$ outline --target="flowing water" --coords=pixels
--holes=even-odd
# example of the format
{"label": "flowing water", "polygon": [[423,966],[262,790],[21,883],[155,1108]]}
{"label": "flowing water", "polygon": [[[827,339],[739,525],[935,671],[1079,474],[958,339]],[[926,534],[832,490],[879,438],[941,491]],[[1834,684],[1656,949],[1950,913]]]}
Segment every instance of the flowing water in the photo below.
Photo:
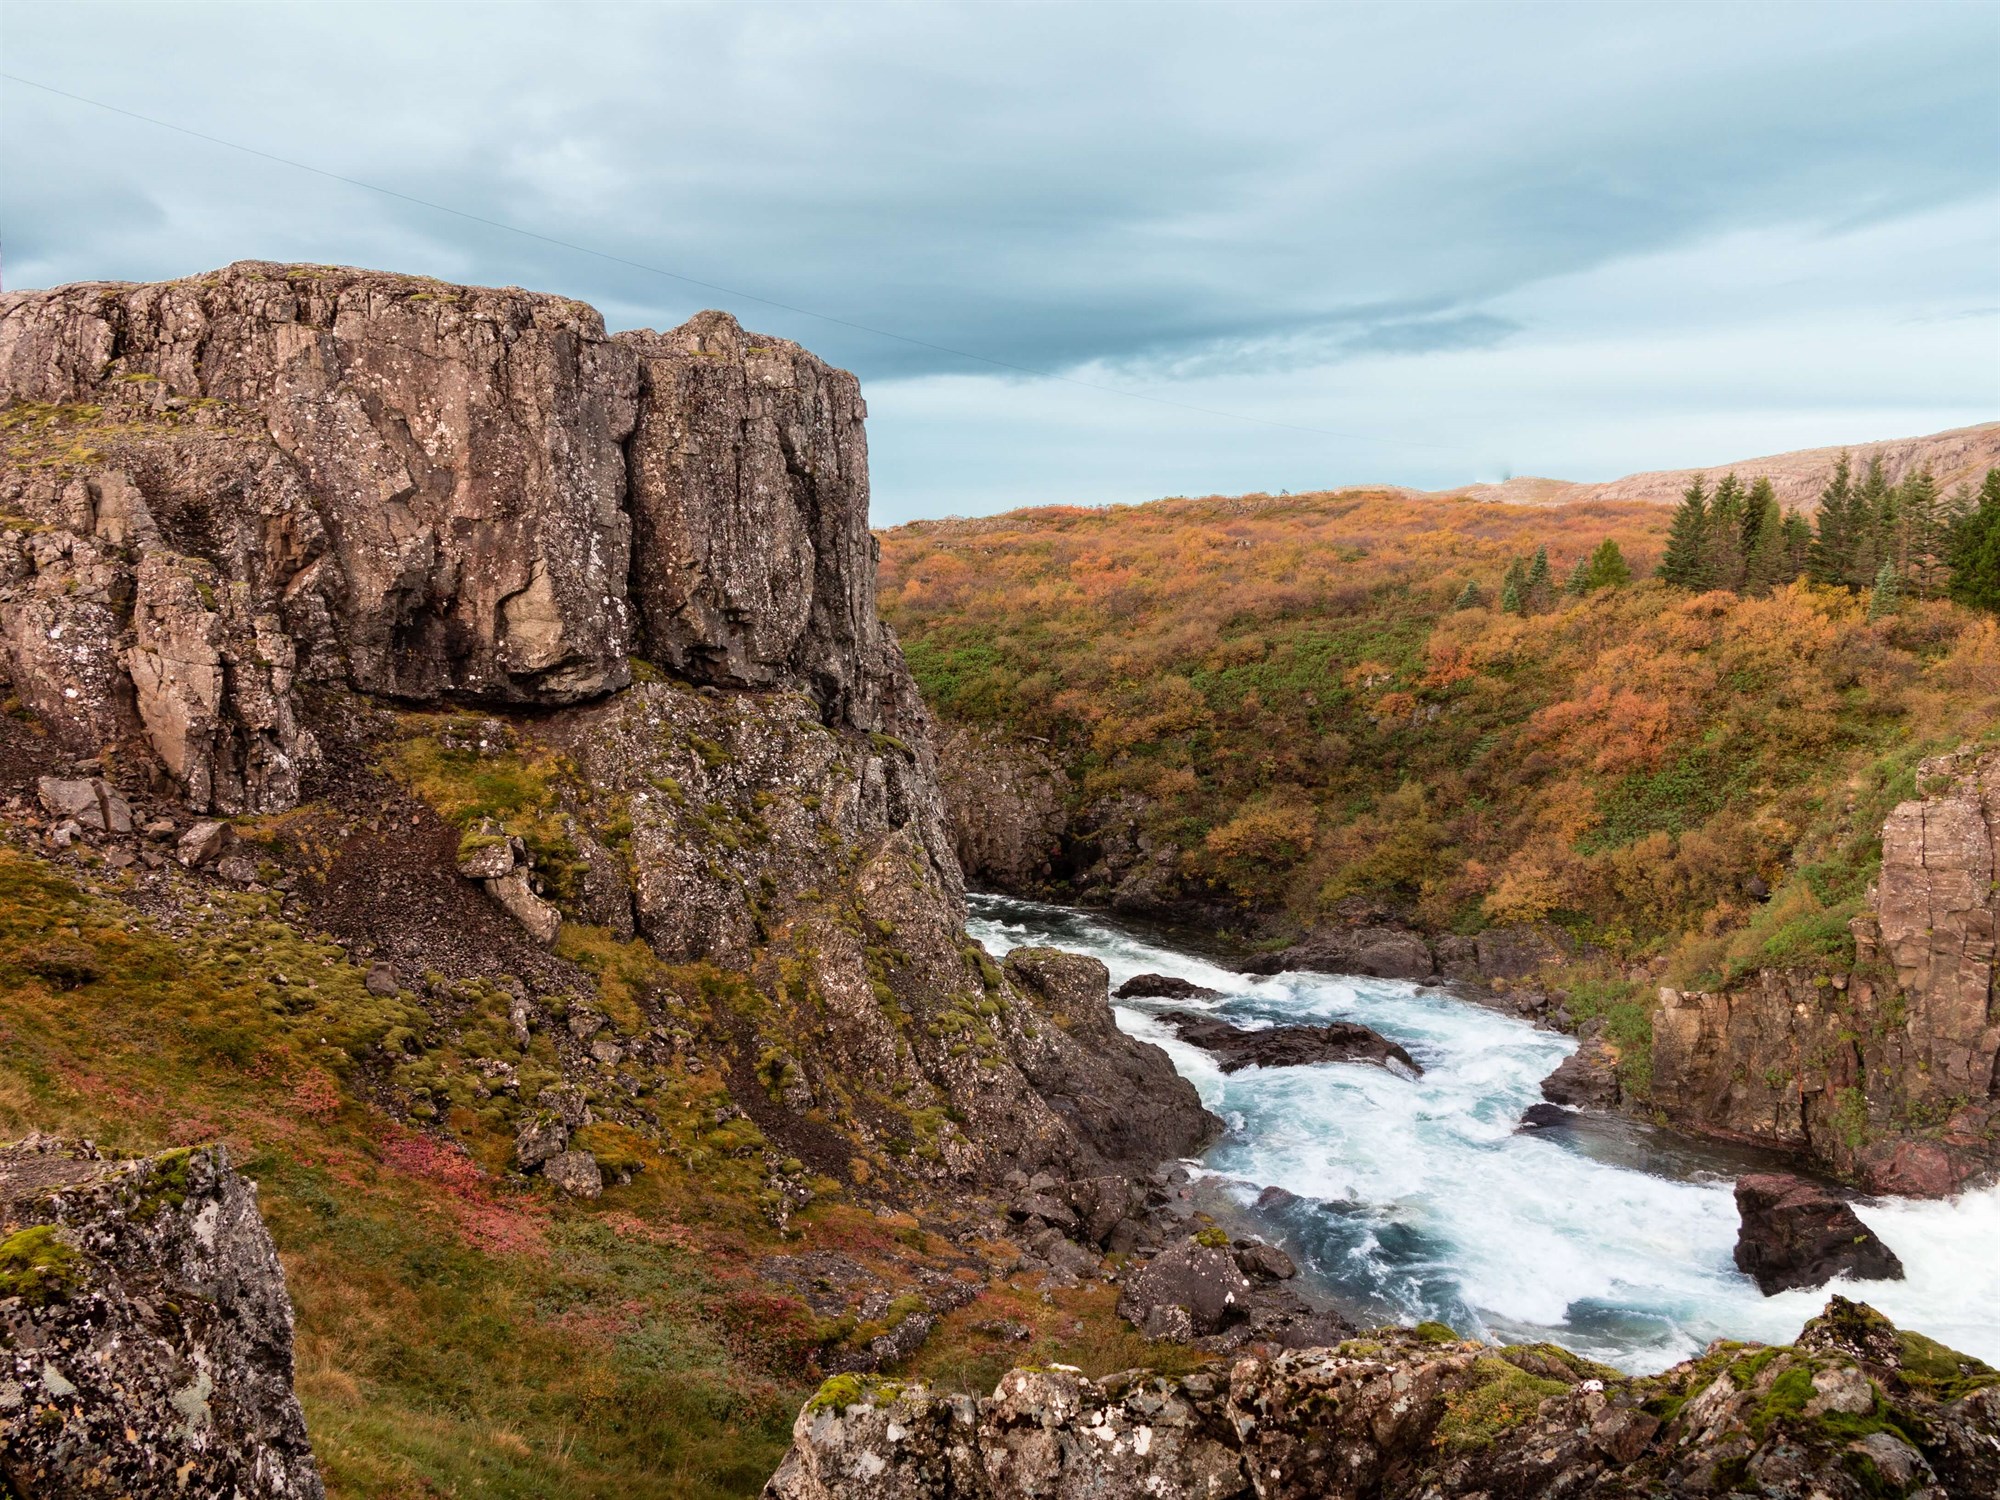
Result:
{"label": "flowing water", "polygon": [[[995,954],[1035,943],[1092,955],[1109,966],[1113,987],[1141,971],[1175,975],[1224,992],[1221,1000],[1116,1002],[1120,1027],[1163,1047],[1228,1129],[1200,1163],[1209,1180],[1360,1322],[1441,1320],[1466,1333],[1510,1341],[1547,1338],[1634,1373],[1662,1369],[1720,1336],[1783,1343],[1825,1304],[1826,1290],[1763,1295],[1731,1263],[1738,1222],[1731,1180],[1759,1162],[1642,1127],[1578,1116],[1573,1128],[1521,1132],[1516,1124],[1549,1071],[1575,1047],[1571,1039],[1407,982],[1295,972],[1264,979],[1236,974],[1162,938],[1066,908],[991,896],[973,896],[971,930]],[[1903,1260],[1908,1280],[1833,1286],[1960,1350],[2000,1364],[2000,1186],[1948,1201],[1870,1200],[1856,1208]],[[1208,1054],[1179,1041],[1155,1016],[1165,1008],[1209,1010],[1242,1026],[1352,1019],[1402,1043],[1426,1070],[1418,1080],[1362,1063],[1242,1071],[1225,1077]]]}

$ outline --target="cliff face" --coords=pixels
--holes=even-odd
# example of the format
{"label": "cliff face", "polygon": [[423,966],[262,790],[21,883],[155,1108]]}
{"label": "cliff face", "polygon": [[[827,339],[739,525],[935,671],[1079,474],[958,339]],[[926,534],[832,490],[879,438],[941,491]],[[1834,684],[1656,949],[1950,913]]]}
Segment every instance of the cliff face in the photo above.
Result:
{"label": "cliff face", "polygon": [[298,695],[307,680],[415,702],[559,705],[598,696],[630,681],[630,657],[643,656],[700,683],[808,688],[829,721],[873,730],[916,712],[897,650],[876,618],[861,403],[855,381],[785,341],[747,337],[723,314],[703,314],[679,330],[608,337],[595,311],[562,298],[342,269],[241,263],[209,276],[153,285],[85,284],[0,299],[0,390],[13,403],[1,510],[17,519],[0,548],[0,641],[17,692],[79,754],[123,744],[155,757],[197,807],[240,813],[291,806],[318,751]]}
{"label": "cliff face", "polygon": [[323,1490],[292,1388],[292,1311],[276,1252],[256,1210],[256,1187],[232,1171],[219,1147],[132,1161],[103,1161],[90,1150],[33,1139],[0,1152],[0,1474],[13,1494],[85,1497],[166,1494],[221,1500],[319,1500]]}
{"label": "cliff face", "polygon": [[[415,790],[464,832],[458,866],[547,944],[567,920],[643,937],[666,964],[707,963],[749,977],[770,999],[716,1040],[748,1050],[740,1085],[762,1110],[758,1072],[789,1077],[772,1129],[830,1105],[856,1138],[819,1156],[893,1142],[917,1177],[1145,1167],[1198,1145],[1211,1121],[1161,1054],[1105,1027],[1096,1054],[1036,1033],[1039,991],[1022,990],[969,947],[927,721],[892,634],[877,619],[862,399],[853,376],[712,312],[671,331],[607,335],[595,311],[563,298],[337,268],[241,263],[207,276],[154,285],[85,284],[0,300],[0,382],[8,442],[0,502],[0,671],[59,748],[135,787],[172,788],[194,812],[274,813],[357,781],[379,756],[383,707],[485,710],[426,739]],[[1156,1122],[1137,1144],[1029,1078],[1052,1045],[1079,1055],[1057,1071]],[[422,970],[443,937],[372,917]]]}
{"label": "cliff face", "polygon": [[2000,753],[1969,748],[1923,762],[1917,772],[1922,797],[1899,804],[1884,824],[1881,874],[1869,897],[1870,913],[1854,921],[1858,965],[1851,975],[1825,979],[1767,970],[1744,986],[1717,994],[1664,990],[1654,1020],[1652,1103],[1674,1124],[1793,1148],[1878,1191],[1943,1194],[2000,1165],[2000,1016],[1994,1002],[1995,932],[2000,919],[1995,850],[2000,847]]}
{"label": "cliff face", "polygon": [[940,777],[954,852],[969,880],[1011,894],[1032,895],[1045,888],[1068,826],[1071,779],[1052,755],[993,730],[967,725],[952,725],[941,728],[937,740]]}

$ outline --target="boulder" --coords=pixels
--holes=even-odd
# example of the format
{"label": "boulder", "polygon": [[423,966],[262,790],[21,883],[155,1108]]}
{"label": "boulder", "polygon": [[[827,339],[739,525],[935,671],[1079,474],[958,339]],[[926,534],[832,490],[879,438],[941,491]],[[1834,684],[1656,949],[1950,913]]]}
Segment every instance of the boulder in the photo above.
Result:
{"label": "boulder", "polygon": [[1207,1245],[1190,1236],[1159,1254],[1128,1279],[1118,1301],[1118,1313],[1150,1337],[1184,1340],[1219,1333],[1248,1317],[1251,1285],[1227,1245]]}
{"label": "boulder", "polygon": [[1899,1259],[1856,1215],[1850,1205],[1816,1182],[1785,1174],[1758,1174],[1739,1178],[1734,1189],[1741,1222],[1734,1258],[1738,1268],[1753,1277],[1766,1297],[1791,1288],[1816,1287],[1841,1274],[1864,1280],[1902,1280],[1905,1272]]}
{"label": "boulder", "polygon": [[324,1492],[293,1386],[293,1314],[277,1252],[258,1214],[256,1185],[233,1170],[223,1146],[184,1149],[130,1161],[103,1161],[88,1147],[35,1137],[0,1150],[0,1490],[24,1496],[168,1496],[202,1500],[321,1500]]}
{"label": "boulder", "polygon": [[1122,999],[1141,998],[1196,999],[1221,998],[1221,992],[1178,977],[1151,973],[1135,975],[1123,983],[1115,992],[1116,997]]}
{"label": "boulder", "polygon": [[122,796],[101,777],[70,779],[43,777],[37,783],[38,797],[46,811],[59,820],[73,820],[84,829],[115,834],[130,834],[134,826],[131,808]]}
{"label": "boulder", "polygon": [[1279,1281],[1292,1279],[1298,1275],[1296,1264],[1283,1250],[1260,1240],[1237,1240],[1234,1246],[1234,1257],[1238,1266],[1247,1276],[1264,1281]]}
{"label": "boulder", "polygon": [[595,1199],[601,1196],[604,1184],[599,1164],[590,1152],[578,1149],[569,1149],[558,1153],[545,1163],[542,1170],[544,1178],[568,1195],[586,1199]]}
{"label": "boulder", "polygon": [[1554,1103],[1537,1103],[1529,1106],[1524,1110],[1518,1128],[1525,1130],[1539,1130],[1564,1127],[1570,1123],[1571,1117],[1569,1111],[1562,1106]]}
{"label": "boulder", "polygon": [[523,1121],[517,1133],[515,1151],[516,1166],[523,1171],[530,1171],[547,1163],[567,1149],[570,1130],[559,1117],[545,1110],[529,1114]]}
{"label": "boulder", "polygon": [[217,820],[202,820],[194,823],[181,836],[176,845],[176,856],[183,865],[193,868],[212,862],[227,850],[234,838],[234,831],[228,823]]}
{"label": "boulder", "polygon": [[1366,1027],[1355,1023],[1337,1021],[1321,1026],[1287,1026],[1245,1031],[1217,1018],[1182,1012],[1166,1012],[1160,1017],[1186,1041],[1216,1055],[1225,1074],[1247,1067],[1284,1067],[1336,1062],[1359,1062],[1398,1066],[1419,1077],[1423,1070],[1406,1049]]}
{"label": "boulder", "polygon": [[1576,1052],[1563,1060],[1541,1085],[1541,1093],[1550,1103],[1588,1109],[1607,1110],[1616,1108],[1621,1098],[1617,1052],[1600,1037],[1593,1036],[1582,1040]]}

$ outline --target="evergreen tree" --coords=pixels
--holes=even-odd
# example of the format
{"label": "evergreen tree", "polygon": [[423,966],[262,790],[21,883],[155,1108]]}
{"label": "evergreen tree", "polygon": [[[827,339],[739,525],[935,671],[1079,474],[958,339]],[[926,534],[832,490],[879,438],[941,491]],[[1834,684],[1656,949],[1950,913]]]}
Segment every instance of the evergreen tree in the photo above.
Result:
{"label": "evergreen tree", "polygon": [[1960,518],[1953,527],[1947,553],[1951,571],[1947,592],[1952,599],[1970,607],[2000,612],[2000,469],[1989,469],[1981,486],[1976,507]]}
{"label": "evergreen tree", "polygon": [[1453,609],[1462,610],[1481,607],[1484,602],[1484,596],[1475,580],[1468,579],[1466,583],[1454,601]]}
{"label": "evergreen tree", "polygon": [[1817,521],[1808,564],[1810,575],[1815,582],[1833,586],[1851,586],[1854,543],[1854,489],[1849,455],[1842,451],[1833,475],[1820,493]]}
{"label": "evergreen tree", "polygon": [[1898,564],[1906,587],[1916,598],[1932,598],[1941,592],[1945,582],[1946,505],[1928,465],[1907,477],[1897,492]]}
{"label": "evergreen tree", "polygon": [[1697,474],[1686,489],[1672,519],[1664,553],[1657,571],[1660,578],[1671,585],[1697,592],[1705,591],[1714,586],[1707,556],[1708,503],[1703,476]]}
{"label": "evergreen tree", "polygon": [[1717,486],[1709,507],[1709,522],[1707,530],[1707,556],[1713,587],[1741,591],[1745,576],[1745,558],[1743,549],[1745,498],[1736,476],[1730,472]]}
{"label": "evergreen tree", "polygon": [[1589,557],[1585,586],[1587,590],[1622,588],[1631,582],[1631,570],[1614,539],[1605,538]]}
{"label": "evergreen tree", "polygon": [[1871,458],[1867,474],[1855,490],[1850,513],[1852,520],[1852,543],[1849,555],[1848,585],[1858,591],[1870,587],[1878,574],[1881,563],[1892,556],[1892,535],[1894,520],[1894,491],[1887,481],[1880,455]]}
{"label": "evergreen tree", "polygon": [[1555,602],[1555,593],[1546,545],[1539,546],[1528,568],[1523,589],[1523,601],[1526,613],[1539,613],[1552,608]]}
{"label": "evergreen tree", "polygon": [[1514,558],[1510,563],[1503,580],[1499,607],[1506,613],[1521,615],[1526,614],[1526,565],[1518,558]]}
{"label": "evergreen tree", "polygon": [[1762,597],[1791,578],[1789,552],[1782,519],[1769,478],[1760,476],[1753,484],[1745,500],[1742,526],[1744,566],[1743,592]]}
{"label": "evergreen tree", "polygon": [[1871,596],[1867,617],[1872,621],[1896,612],[1901,602],[1900,578],[1893,562],[1885,557],[1879,566]]}
{"label": "evergreen tree", "polygon": [[1787,582],[1808,576],[1814,543],[1814,533],[1811,525],[1796,509],[1785,513],[1783,523],[1787,564]]}
{"label": "evergreen tree", "polygon": [[1563,592],[1566,597],[1574,599],[1581,598],[1590,591],[1590,558],[1588,554],[1579,557],[1567,578]]}

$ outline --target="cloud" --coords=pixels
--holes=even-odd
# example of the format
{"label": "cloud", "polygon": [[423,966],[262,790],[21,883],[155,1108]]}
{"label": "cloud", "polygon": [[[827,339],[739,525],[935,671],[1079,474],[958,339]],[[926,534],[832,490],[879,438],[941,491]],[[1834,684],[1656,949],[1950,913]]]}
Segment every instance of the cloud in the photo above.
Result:
{"label": "cloud", "polygon": [[[1324,429],[1348,427],[1296,391],[1349,392],[1337,369],[1377,371],[1433,421],[1454,370],[1498,370],[1545,347],[1654,347],[1662,322],[1719,329],[1817,308],[1841,327],[1921,314],[1938,346],[1956,348],[1942,311],[1991,305],[2000,235],[1989,73],[2000,22],[1990,7],[1900,4],[1232,6],[678,5],[37,5],[15,0],[8,9],[8,71],[403,192],[768,300],[705,289],[337,183],[10,83],[0,93],[8,286],[183,274],[247,256],[370,263],[458,279],[537,286],[593,301],[613,326],[670,325],[711,304],[855,368],[872,387],[980,389],[942,441],[900,427],[901,396],[875,400],[879,499],[891,510],[979,505],[997,488],[945,460],[947,450],[1003,450],[1023,486],[1141,497],[1137,475],[1120,488],[1086,434],[993,428],[1026,415],[1013,375],[928,345],[1267,414],[1303,408]],[[1255,428],[1181,413],[1167,450],[1226,487],[1250,488],[1290,450]],[[1859,266],[1830,303],[1822,283],[1792,286],[1784,259],[1957,211],[1959,241],[1905,241],[1903,262]],[[1602,447],[1620,442],[1607,390],[1577,369],[1574,389],[1540,388],[1562,413],[1594,412]],[[1353,446],[1321,450],[1325,483],[1377,462],[1414,475],[1420,463]],[[1478,398],[1523,433],[1544,424],[1504,387]],[[1991,370],[1964,375],[1950,406],[1994,404]],[[1853,376],[1891,405],[1908,373],[1879,366]],[[1430,452],[1482,451],[1488,440],[1432,430]],[[1815,378],[1777,369],[1776,393]],[[1590,448],[1580,433],[1541,462]],[[906,332],[913,345],[844,325]],[[1919,312],[1911,283],[1938,290]]]}

